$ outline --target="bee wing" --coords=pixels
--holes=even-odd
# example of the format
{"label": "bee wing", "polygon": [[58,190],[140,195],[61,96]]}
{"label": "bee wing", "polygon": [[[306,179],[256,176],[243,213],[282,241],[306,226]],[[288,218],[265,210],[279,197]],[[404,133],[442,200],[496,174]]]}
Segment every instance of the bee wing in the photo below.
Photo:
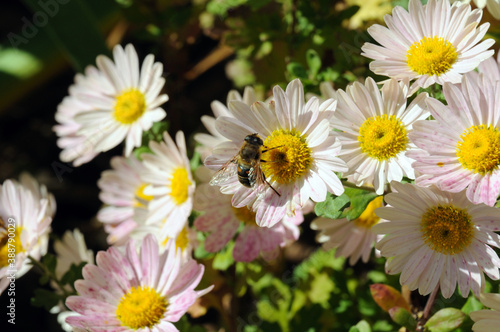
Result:
{"label": "bee wing", "polygon": [[237,174],[237,165],[236,161],[238,156],[237,155],[232,158],[232,159],[228,161],[215,173],[210,181],[210,185],[215,186],[221,186],[225,184],[229,179]]}

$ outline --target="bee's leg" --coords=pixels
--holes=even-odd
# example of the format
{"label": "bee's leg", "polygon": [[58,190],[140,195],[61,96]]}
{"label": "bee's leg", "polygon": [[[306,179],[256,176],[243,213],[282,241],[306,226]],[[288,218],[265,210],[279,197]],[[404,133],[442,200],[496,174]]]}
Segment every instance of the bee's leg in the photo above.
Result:
{"label": "bee's leg", "polygon": [[280,197],[281,197],[281,194],[269,183],[265,177],[264,173],[262,172],[261,171],[262,175],[262,178],[265,183]]}
{"label": "bee's leg", "polygon": [[264,153],[271,150],[283,147],[283,144],[282,146],[278,146],[271,148],[263,150],[262,149],[262,153]]}
{"label": "bee's leg", "polygon": [[261,158],[260,162],[268,162],[272,163],[277,162],[289,162],[286,160],[280,160],[272,161],[262,160]]}

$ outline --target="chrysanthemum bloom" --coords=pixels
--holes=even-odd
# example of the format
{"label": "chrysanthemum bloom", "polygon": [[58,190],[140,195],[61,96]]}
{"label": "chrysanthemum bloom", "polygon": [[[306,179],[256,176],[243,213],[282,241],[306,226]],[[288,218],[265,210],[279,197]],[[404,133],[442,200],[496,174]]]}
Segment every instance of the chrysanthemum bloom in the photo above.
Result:
{"label": "chrysanthemum bloom", "polygon": [[500,294],[483,293],[479,296],[482,304],[494,310],[486,310],[486,309],[473,312],[470,313],[470,318],[476,323],[472,326],[472,330],[478,332],[487,332],[496,331],[500,325]]}
{"label": "chrysanthemum bloom", "polygon": [[209,233],[205,240],[205,250],[209,252],[217,252],[224,248],[229,241],[238,233],[233,250],[233,257],[235,261],[248,262],[255,260],[260,256],[266,260],[273,260],[278,256],[280,248],[298,239],[300,232],[297,226],[304,221],[301,209],[296,209],[293,217],[286,216],[271,228],[259,227],[256,223],[256,214],[247,207],[236,208],[231,205],[231,196],[215,191],[205,182],[197,187],[194,200],[194,210],[205,213],[194,220],[194,227],[200,231]]}
{"label": "chrysanthemum bloom", "polygon": [[349,265],[355,265],[361,257],[364,263],[368,262],[374,245],[382,236],[376,234],[372,231],[372,227],[380,222],[386,221],[375,215],[374,210],[379,207],[383,206],[383,197],[379,196],[370,202],[363,213],[356,219],[351,221],[344,219],[333,220],[328,218],[321,217],[314,220],[311,224],[311,229],[320,231],[316,238],[317,242],[322,243],[325,250],[336,248],[335,257],[342,257],[349,258]]}
{"label": "chrysanthemum bloom", "polygon": [[144,189],[148,184],[141,179],[141,174],[146,173],[146,168],[142,162],[138,160],[135,156],[131,155],[130,157],[115,157],[111,159],[111,170],[107,170],[102,173],[97,185],[101,190],[99,196],[102,202],[108,205],[100,210],[97,215],[98,220],[105,223],[105,230],[109,235],[107,239],[109,244],[122,245],[126,243],[130,234],[139,224],[144,222],[147,216],[148,211],[147,209],[148,203],[153,197],[144,194]]}
{"label": "chrysanthemum bloom", "polygon": [[42,201],[43,199],[47,200],[46,216],[53,218],[55,214],[56,210],[56,203],[54,195],[48,191],[46,186],[40,183],[30,174],[24,171],[19,177],[19,182],[21,186],[29,190],[33,196],[34,201]]}
{"label": "chrysanthemum bloom", "polygon": [[263,153],[261,165],[264,176],[270,185],[263,183],[253,188],[247,188],[238,181],[236,164],[229,165],[231,173],[229,177],[220,183],[222,191],[227,194],[233,194],[232,205],[238,208],[249,206],[256,212],[258,226],[271,227],[280,221],[286,214],[293,215],[293,211],[297,206],[302,207],[311,198],[314,202],[324,201],[327,191],[339,195],[345,190],[335,172],[346,172],[347,168],[344,162],[337,157],[341,147],[340,143],[331,132],[329,123],[337,103],[330,99],[320,104],[317,98],[313,97],[305,104],[303,86],[299,80],[293,80],[287,87],[286,92],[276,85],[273,90],[273,101],[268,104],[257,102],[249,106],[242,102],[230,101],[229,110],[233,117],[219,117],[216,121],[216,129],[229,140],[215,147],[212,155],[205,160],[205,164],[216,171],[238,154],[246,136],[257,132],[262,139],[264,147],[268,152]]}
{"label": "chrysanthemum bloom", "polygon": [[[159,95],[165,81],[163,77],[163,67],[161,63],[154,63],[154,56],[150,54],[145,59],[140,70],[138,56],[133,46],[129,44],[123,49],[119,44],[113,49],[114,61],[103,55],[98,56],[96,61],[98,69],[91,67],[86,72],[88,76],[76,75],[75,84],[70,89],[70,99],[63,102],[67,104],[60,107],[56,115],[56,119],[61,122],[61,127],[54,127],[60,138],[58,145],[66,149],[61,154],[61,160],[67,162],[75,161],[75,165],[87,162],[97,153],[107,151],[115,147],[125,140],[125,155],[129,156],[134,147],[140,146],[143,131],[150,129],[154,122],[161,121],[166,115],[165,111],[159,106],[169,100],[166,94]],[[68,110],[72,106],[75,110]]]}
{"label": "chrysanthemum bloom", "polygon": [[167,237],[176,238],[184,226],[186,221],[192,210],[192,198],[195,187],[195,183],[192,178],[189,161],[187,155],[184,135],[182,131],[176,133],[176,144],[172,139],[168,133],[164,133],[164,142],[158,143],[153,141],[148,145],[154,154],[143,154],[142,157],[147,170],[141,177],[143,181],[150,184],[144,190],[144,194],[153,197],[148,206],[149,214],[145,224],[162,224],[160,237],[165,238]]}
{"label": "chrysanthemum bloom", "polygon": [[105,252],[99,252],[96,259],[97,265],[89,264],[84,267],[83,272],[84,280],[79,280],[74,283],[79,295],[67,297],[66,304],[71,310],[78,312],[81,316],[67,317],[66,322],[76,328],[94,331],[178,331],[172,322],[177,322],[197,298],[209,292],[212,287],[199,291],[193,290],[199,283],[204,272],[204,266],[193,260],[185,262],[181,261],[180,252],[172,245],[160,255],[157,242],[151,234],[144,239],[139,255],[133,240],[128,243],[124,255],[117,248],[111,247]]}
{"label": "chrysanthemum bloom", "polygon": [[[92,250],[88,250],[82,233],[77,228],[73,232],[69,231],[65,232],[61,240],[55,241],[54,245],[54,249],[57,255],[57,264],[55,272],[57,278],[60,280],[63,276],[70,268],[72,264],[78,265],[83,262],[94,264],[94,255]],[[57,319],[63,329],[69,332],[73,331],[72,327],[64,321],[68,316],[78,316],[78,313],[68,310],[62,302],[60,304],[52,308],[50,312],[58,315]],[[57,293],[61,293],[60,289],[55,284],[51,284]],[[65,285],[66,288],[70,293],[73,289],[68,285]]]}
{"label": "chrysanthemum bloom", "polygon": [[417,120],[425,119],[430,114],[426,111],[425,102],[427,94],[419,94],[407,107],[407,96],[408,88],[405,84],[392,80],[387,81],[380,90],[373,79],[367,78],[364,85],[357,82],[349,86],[346,91],[338,90],[338,106],[332,121],[334,128],[341,130],[335,133],[342,143],[342,150],[338,156],[346,162],[350,170],[343,175],[351,177],[358,187],[366,184],[374,187],[377,194],[382,195],[386,184],[392,180],[401,181],[403,176],[414,179],[414,173],[411,166],[412,160],[405,156],[405,152],[417,148],[409,140],[408,135],[411,131],[413,123]]}
{"label": "chrysanthemum bloom", "polygon": [[[17,182],[10,180],[6,180],[0,187],[0,294],[12,282],[26,273],[31,267],[28,259],[28,255],[38,260],[47,252],[48,240],[52,218],[47,215],[47,211],[48,199],[44,198],[36,201],[32,192]],[[15,274],[15,280],[10,276]]]}
{"label": "chrysanthemum bloom", "polygon": [[484,273],[495,281],[499,279],[500,260],[491,246],[500,247],[500,236],[494,232],[500,231],[500,210],[482,204],[476,205],[469,201],[464,192],[454,193],[440,191],[437,187],[421,187],[411,184],[401,184],[394,181],[390,184],[394,192],[384,196],[388,206],[379,208],[375,211],[376,215],[389,221],[375,225],[372,231],[387,235],[375,245],[383,257],[389,257],[386,266],[386,273],[391,274],[401,273],[400,280],[401,285],[406,285],[412,290],[418,289],[420,294],[425,295],[430,293],[439,285],[442,294],[446,299],[453,295],[457,283],[462,296],[467,297],[470,289],[477,297],[484,286]]}
{"label": "chrysanthemum bloom", "polygon": [[248,85],[244,90],[243,97],[237,90],[232,90],[228,93],[226,105],[218,101],[212,101],[211,106],[215,118],[210,116],[205,115],[201,117],[201,120],[209,134],[203,133],[198,133],[194,135],[195,141],[202,145],[195,148],[201,155],[203,161],[208,155],[210,155],[214,147],[228,140],[216,130],[216,118],[222,116],[233,117],[232,113],[228,110],[227,105],[229,105],[230,101],[235,100],[245,103],[249,106],[256,102],[257,100],[254,89]]}
{"label": "chrysanthemum bloom", "polygon": [[407,152],[407,156],[417,160],[413,165],[414,169],[419,173],[415,183],[421,186],[436,184],[442,190],[454,192],[458,192],[467,188],[467,197],[474,203],[482,202],[493,207],[499,194],[500,182],[500,113],[496,111],[500,89],[500,82],[494,83],[487,80],[481,80],[469,79],[466,74],[460,87],[450,84],[445,84],[443,90],[448,106],[435,99],[429,98],[427,104],[432,115],[436,120],[420,121],[414,124],[414,131],[410,134],[410,138],[422,151]]}
{"label": "chrysanthemum bloom", "polygon": [[500,80],[500,51],[497,55],[497,60],[493,57],[489,58],[483,62],[478,66],[478,72],[482,74],[485,78],[490,80],[491,82],[495,82]]}
{"label": "chrysanthemum bloom", "polygon": [[368,29],[369,34],[382,46],[366,43],[362,47],[363,55],[376,61],[370,62],[370,69],[377,74],[400,80],[404,79],[415,80],[415,86],[425,88],[435,83],[442,85],[444,82],[459,83],[463,74],[473,70],[484,60],[493,55],[493,50],[488,50],[495,42],[491,39],[480,42],[489,28],[489,22],[477,27],[483,14],[480,9],[471,10],[470,5],[458,3],[450,4],[449,0],[431,0],[424,6],[420,0],[409,0],[408,12],[400,6],[394,7],[392,15],[386,15],[385,20],[387,27],[376,24]]}

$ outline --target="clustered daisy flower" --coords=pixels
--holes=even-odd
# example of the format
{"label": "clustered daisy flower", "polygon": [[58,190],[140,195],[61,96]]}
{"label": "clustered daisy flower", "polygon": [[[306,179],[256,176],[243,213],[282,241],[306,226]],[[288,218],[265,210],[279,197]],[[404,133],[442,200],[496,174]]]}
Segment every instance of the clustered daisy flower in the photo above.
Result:
{"label": "clustered daisy flower", "polygon": [[342,175],[351,177],[357,186],[368,185],[374,187],[377,194],[382,195],[386,184],[392,180],[401,181],[404,175],[411,179],[415,178],[414,172],[411,166],[413,160],[407,157],[405,153],[417,148],[408,138],[414,121],[426,119],[429,114],[426,109],[425,102],[427,97],[426,93],[419,94],[407,107],[408,86],[393,80],[388,80],[380,90],[373,79],[367,78],[364,85],[356,82],[347,88],[345,92],[338,89],[338,106],[332,121],[334,128],[340,130],[334,133],[342,143],[342,149],[338,156],[347,163],[349,170]]}
{"label": "clustered daisy flower", "polygon": [[238,181],[236,164],[231,164],[231,176],[219,183],[224,194],[233,194],[232,205],[238,208],[249,206],[256,213],[257,225],[271,227],[277,223],[287,214],[293,214],[294,208],[304,206],[309,199],[318,202],[324,200],[328,191],[340,196],[344,189],[335,172],[348,171],[345,163],[337,157],[341,147],[339,142],[331,132],[329,123],[337,103],[330,99],[322,103],[314,96],[305,104],[302,82],[294,79],[287,87],[286,92],[276,85],[273,90],[273,99],[270,103],[256,102],[250,106],[240,101],[230,101],[229,107],[232,117],[218,117],[216,123],[216,129],[229,140],[216,146],[212,155],[205,160],[205,164],[216,171],[238,154],[246,136],[257,133],[262,140],[264,148],[267,152],[263,153],[261,165],[264,176],[269,184],[262,183],[259,188],[247,188]]}
{"label": "clustered daisy flower", "polygon": [[393,181],[391,187],[393,192],[384,196],[388,206],[379,208],[375,211],[376,215],[389,221],[374,226],[373,231],[386,236],[375,245],[383,257],[389,258],[386,265],[386,272],[390,274],[401,273],[400,283],[407,286],[412,290],[418,289],[420,294],[425,295],[430,293],[439,285],[443,297],[448,298],[452,296],[457,284],[462,296],[467,297],[470,290],[478,297],[484,286],[484,274],[495,280],[499,279],[500,258],[491,247],[500,248],[500,237],[496,232],[500,231],[500,210],[483,204],[474,204],[468,200],[464,192],[454,193],[444,192],[435,187],[421,187],[411,184],[403,184]]}
{"label": "clustered daisy flower", "polygon": [[176,135],[176,142],[174,142],[168,133],[164,133],[164,141],[159,143],[154,141],[150,142],[149,146],[153,153],[142,155],[143,162],[147,170],[141,177],[142,180],[149,184],[143,191],[144,194],[151,197],[148,207],[148,216],[146,222],[147,225],[161,225],[160,236],[163,238],[169,237],[176,238],[186,224],[187,219],[191,212],[193,203],[192,199],[195,187],[195,183],[192,177],[189,162],[187,155],[185,140],[183,132],[179,131]]}
{"label": "clustered daisy flower", "polygon": [[430,111],[435,120],[420,121],[414,124],[415,130],[410,135],[411,140],[423,151],[414,151],[406,154],[417,161],[413,165],[414,169],[420,173],[415,183],[424,187],[435,183],[441,190],[457,192],[467,189],[467,196],[473,203],[484,203],[491,206],[495,205],[500,189],[500,114],[496,110],[500,93],[500,84],[485,80],[469,79],[466,74],[460,86],[445,83],[443,91],[447,102],[447,106],[432,97],[427,102]]}
{"label": "clustered daisy flower", "polygon": [[336,248],[335,257],[342,257],[349,258],[349,264],[353,265],[361,259],[365,263],[367,263],[375,243],[383,237],[372,232],[372,227],[381,222],[386,222],[375,214],[373,210],[383,206],[383,196],[379,196],[368,204],[366,208],[358,218],[350,221],[346,218],[335,220],[323,217],[317,218],[311,223],[311,228],[320,232],[316,238],[317,242],[322,243],[325,250]]}
{"label": "clustered daisy flower", "polygon": [[233,250],[234,261],[247,262],[253,261],[260,256],[269,261],[274,259],[278,256],[280,248],[298,239],[300,232],[297,226],[304,221],[302,209],[296,209],[293,217],[286,216],[276,224],[269,228],[259,227],[256,222],[256,213],[252,211],[246,206],[238,208],[231,206],[231,196],[218,192],[214,193],[213,188],[207,183],[199,185],[195,193],[195,210],[204,213],[194,220],[194,227],[200,231],[208,233],[204,243],[205,250],[209,252],[220,252],[227,244],[237,234]]}
{"label": "clustered daisy flower", "polygon": [[63,162],[73,162],[77,165],[90,161],[96,154],[112,149],[125,140],[125,156],[129,156],[134,147],[140,146],[143,131],[148,130],[152,127],[153,123],[161,120],[167,115],[160,106],[168,100],[167,95],[160,93],[165,81],[163,77],[163,65],[158,62],[154,63],[154,56],[150,54],[145,59],[140,70],[138,56],[133,46],[129,44],[124,49],[119,45],[115,46],[113,50],[114,62],[106,56],[101,55],[97,57],[97,68],[93,67],[88,68],[85,76],[80,74],[75,77],[75,84],[69,89],[70,95],[61,105],[56,114],[56,120],[61,124],[54,129],[60,138],[58,142],[59,146],[64,149],[60,157]]}
{"label": "clustered daisy flower", "polygon": [[102,172],[101,177],[97,183],[101,191],[99,195],[101,201],[107,205],[100,210],[97,215],[98,220],[104,223],[106,232],[109,234],[107,240],[109,244],[122,245],[126,243],[131,232],[144,222],[148,214],[148,203],[153,197],[144,194],[144,189],[148,184],[141,179],[141,174],[146,173],[146,168],[142,162],[133,155],[129,157],[115,157],[111,159],[111,165],[112,169]]}
{"label": "clustered daisy flower", "polygon": [[0,294],[9,286],[7,285],[24,275],[32,266],[29,264],[28,255],[37,260],[46,254],[50,229],[52,211],[47,210],[49,202],[49,198],[39,198],[40,193],[31,190],[25,187],[15,180],[6,180],[0,187]]}
{"label": "clustered daisy flower", "polygon": [[500,322],[500,294],[482,293],[480,297],[482,304],[492,309],[493,310],[482,309],[484,310],[475,311],[470,313],[471,319],[476,323],[472,326],[472,330],[476,332],[488,332],[497,330],[499,326]]}
{"label": "clustered daisy flower", "polygon": [[415,80],[415,86],[426,88],[435,83],[442,85],[446,82],[459,83],[463,74],[473,70],[483,61],[493,55],[493,50],[488,50],[495,42],[491,39],[481,41],[489,27],[489,22],[478,26],[482,16],[482,11],[478,9],[472,10],[470,5],[457,2],[452,4],[447,0],[429,0],[425,6],[420,0],[409,0],[408,11],[399,6],[394,7],[391,15],[384,16],[387,27],[376,24],[367,29],[369,33],[380,45],[365,43],[362,48],[363,55],[374,60],[370,64],[370,68],[374,73],[401,80],[406,79]]}
{"label": "clustered daisy flower", "polygon": [[133,240],[129,241],[123,254],[117,248],[111,247],[105,252],[99,252],[96,259],[97,265],[91,264],[86,265],[83,270],[84,279],[74,282],[79,295],[67,297],[66,304],[71,310],[78,312],[80,316],[67,317],[66,322],[75,328],[84,330],[129,331],[179,331],[171,322],[177,322],[197,298],[209,292],[212,287],[197,291],[193,290],[198,286],[204,272],[204,267],[193,260],[183,261],[180,253],[172,242],[168,249],[160,254],[157,240],[151,234],[144,239],[139,254]]}

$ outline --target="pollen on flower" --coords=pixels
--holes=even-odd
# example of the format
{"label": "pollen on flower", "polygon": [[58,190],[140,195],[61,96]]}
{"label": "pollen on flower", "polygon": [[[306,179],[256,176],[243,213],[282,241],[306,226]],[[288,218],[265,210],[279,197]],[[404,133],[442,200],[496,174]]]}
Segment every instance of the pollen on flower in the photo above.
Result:
{"label": "pollen on flower", "polygon": [[124,326],[134,329],[151,328],[158,323],[165,313],[169,302],[155,290],[149,287],[132,287],[129,292],[122,296],[116,310],[116,317],[122,324]]}
{"label": "pollen on flower", "polygon": [[133,123],[142,116],[146,109],[146,105],[145,98],[143,93],[136,89],[130,89],[125,91],[120,95],[116,97],[116,103],[114,109],[114,116],[117,121],[123,124],[129,124]]}
{"label": "pollen on flower", "polygon": [[436,165],[439,167],[443,167],[444,165],[444,163],[442,162],[438,162]]}
{"label": "pollen on flower", "polygon": [[425,37],[421,40],[411,45],[407,52],[407,63],[411,70],[421,75],[436,75],[438,76],[445,73],[450,70],[452,66],[458,58],[457,52],[454,46],[450,42],[445,39],[440,37],[433,36],[431,37]]}
{"label": "pollen on flower", "polygon": [[439,253],[450,255],[458,254],[470,244],[474,235],[474,230],[470,215],[463,209],[458,208],[450,204],[451,205],[440,205],[429,208],[422,216],[421,227],[422,236],[425,242],[430,248]]}
{"label": "pollen on flower", "polygon": [[265,150],[270,150],[263,154],[263,158],[266,162],[260,164],[265,175],[272,178],[275,181],[281,184],[285,184],[293,182],[297,180],[307,173],[313,161],[312,157],[312,153],[306,142],[305,137],[295,130],[290,131],[281,129],[275,131],[264,141]]}
{"label": "pollen on flower", "polygon": [[375,209],[383,206],[383,196],[379,196],[374,199],[368,204],[366,208],[363,212],[358,218],[353,221],[358,227],[370,228],[379,222],[380,219],[374,212]]}
{"label": "pollen on flower", "polygon": [[378,116],[378,115],[365,120],[360,129],[358,139],[362,152],[373,158],[381,161],[383,160],[387,160],[396,156],[401,152],[405,151],[409,141],[406,129],[400,120],[393,115],[386,115]]}
{"label": "pollen on flower", "polygon": [[178,206],[183,203],[188,199],[189,191],[189,187],[191,183],[188,176],[188,171],[184,168],[177,168],[173,173],[171,183],[171,193],[170,195]]}
{"label": "pollen on flower", "polygon": [[237,219],[242,222],[246,225],[256,226],[256,213],[252,211],[246,207],[239,208],[231,207]]}
{"label": "pollen on flower", "polygon": [[481,125],[479,126],[473,126],[466,130],[461,136],[461,141],[457,142],[456,153],[459,161],[464,168],[483,175],[490,173],[497,169],[500,164],[500,131],[498,128],[490,126]]}
{"label": "pollen on flower", "polygon": [[136,199],[135,206],[144,206],[144,202],[146,202],[150,201],[154,198],[153,196],[144,194],[144,191],[145,187],[149,184],[144,183],[137,187],[137,188],[135,192]]}
{"label": "pollen on flower", "polygon": [[[8,266],[8,260],[9,248],[14,248],[14,254],[16,255],[24,251],[21,240],[22,227],[16,227],[13,237],[7,237],[8,233],[4,230],[5,234],[0,234],[0,268]],[[9,244],[9,239],[13,239],[14,242],[10,242],[10,247]],[[3,225],[2,219],[0,219],[1,223]],[[12,253],[12,251],[9,252]]]}
{"label": "pollen on flower", "polygon": [[[184,227],[179,234],[175,240],[175,242],[176,248],[180,249],[182,252],[185,251],[189,244],[188,231],[187,227]],[[168,236],[163,242],[162,245],[164,248],[170,239]]]}

